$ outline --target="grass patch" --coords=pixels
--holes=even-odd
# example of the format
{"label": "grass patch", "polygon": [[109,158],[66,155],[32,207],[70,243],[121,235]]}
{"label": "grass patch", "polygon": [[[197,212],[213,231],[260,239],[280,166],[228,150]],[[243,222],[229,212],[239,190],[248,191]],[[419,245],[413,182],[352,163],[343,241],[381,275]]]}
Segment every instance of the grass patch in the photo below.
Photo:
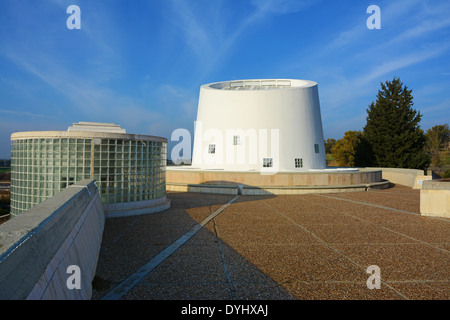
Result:
{"label": "grass patch", "polygon": [[11,172],[11,167],[0,167],[0,173],[4,173]]}

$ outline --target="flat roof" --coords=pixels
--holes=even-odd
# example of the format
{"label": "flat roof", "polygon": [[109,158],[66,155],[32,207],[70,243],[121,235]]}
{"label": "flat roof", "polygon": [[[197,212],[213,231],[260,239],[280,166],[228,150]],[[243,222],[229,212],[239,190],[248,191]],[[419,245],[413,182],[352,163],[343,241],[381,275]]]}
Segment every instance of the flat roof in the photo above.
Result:
{"label": "flat roof", "polygon": [[68,131],[86,131],[105,132],[126,133],[126,130],[122,128],[118,125],[110,123],[85,122],[80,122],[78,123],[74,123],[70,128],[69,126]]}
{"label": "flat roof", "polygon": [[11,134],[11,140],[25,139],[36,138],[91,138],[114,139],[125,140],[142,141],[146,141],[167,142],[167,138],[155,136],[136,134],[103,132],[84,131],[31,131],[27,132],[19,132]]}
{"label": "flat roof", "polygon": [[[420,216],[420,191],[396,184],[393,188],[363,192],[270,196],[240,196],[227,207],[222,207],[236,196],[228,195],[174,192],[166,193],[173,206],[167,211],[146,216],[138,221],[134,218],[106,219],[102,246],[109,249],[100,252],[96,275],[101,281],[94,283],[93,300],[101,299],[125,279],[133,275],[139,276],[138,284],[126,290],[123,299],[190,300],[238,300],[321,299],[326,300],[449,299],[448,280],[448,249],[449,219]],[[161,253],[186,234],[196,225],[222,209],[224,209],[185,243],[145,274],[135,274],[138,267],[148,265],[149,261],[155,264]],[[381,273],[381,290],[370,290],[367,283],[370,275],[367,270],[372,265],[379,266]]]}
{"label": "flat roof", "polygon": [[156,136],[126,133],[126,130],[120,127],[120,125],[109,123],[87,122],[78,122],[80,123],[75,123],[65,131],[33,131],[19,132],[11,134],[11,140],[34,138],[93,138],[114,139],[140,141],[148,141],[167,142],[167,138]]}

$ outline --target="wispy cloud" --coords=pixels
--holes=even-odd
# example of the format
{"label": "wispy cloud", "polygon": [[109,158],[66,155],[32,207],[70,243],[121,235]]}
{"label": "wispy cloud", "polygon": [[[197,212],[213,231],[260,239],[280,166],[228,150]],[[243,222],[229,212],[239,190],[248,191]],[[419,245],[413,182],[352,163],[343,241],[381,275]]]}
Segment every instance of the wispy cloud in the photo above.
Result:
{"label": "wispy cloud", "polygon": [[450,25],[450,19],[447,14],[444,18],[436,17],[431,18],[423,21],[419,24],[411,28],[406,30],[395,37],[389,41],[385,43],[385,46],[396,44],[400,42],[411,40],[428,34],[446,28]]}
{"label": "wispy cloud", "polygon": [[[0,57],[5,59],[17,67],[20,72],[27,74],[30,79],[27,90],[40,87],[47,87],[46,93],[50,92],[53,96],[52,104],[55,118],[63,118],[83,117],[79,120],[103,121],[107,119],[114,119],[130,125],[142,124],[146,118],[157,119],[157,112],[152,111],[152,106],[136,97],[114,90],[109,83],[123,76],[122,69],[124,59],[121,55],[121,34],[119,26],[114,24],[116,12],[112,12],[106,2],[92,2],[89,6],[81,5],[82,15],[82,29],[78,31],[68,30],[65,26],[66,9],[68,5],[74,4],[70,1],[54,0],[48,5],[40,7],[40,15],[46,14],[48,19],[42,19],[42,24],[37,25],[40,29],[35,32],[29,32],[28,17],[18,19],[15,29],[20,34],[20,38],[15,39],[8,36],[0,47]],[[21,5],[10,1],[11,16],[20,17]],[[50,111],[45,106],[40,106],[41,116]],[[52,37],[48,35],[49,29],[53,32]],[[23,116],[33,116],[24,112]],[[8,113],[11,115],[19,109]],[[84,15],[85,8],[89,8]],[[59,13],[55,18],[54,13]]]}
{"label": "wispy cloud", "polygon": [[432,49],[427,48],[422,50],[395,57],[391,59],[386,59],[383,63],[373,65],[371,69],[367,69],[363,70],[359,73],[342,78],[338,81],[327,84],[322,92],[326,92],[326,96],[323,100],[327,113],[336,114],[342,113],[342,108],[350,103],[359,97],[367,95],[374,87],[378,86],[380,82],[384,82],[386,78],[399,73],[400,70],[426,61],[434,58],[448,51],[450,47],[450,44],[444,46]]}
{"label": "wispy cloud", "polygon": [[79,75],[66,68],[61,64],[52,60],[52,57],[40,56],[37,62],[27,57],[22,57],[15,54],[6,56],[23,70],[34,76],[65,97],[70,104],[60,105],[59,116],[64,116],[68,114],[83,118],[80,120],[100,121],[119,121],[124,125],[135,127],[141,125],[150,119],[158,121],[160,112],[152,111],[148,103],[137,98],[126,95],[116,92],[96,81],[96,79],[89,79]]}
{"label": "wispy cloud", "polygon": [[8,109],[0,109],[0,113],[12,115],[21,117],[34,118],[39,118],[56,119],[56,117],[52,115],[45,114],[39,113],[33,113],[25,111],[17,111],[13,110],[16,108],[10,108]]}
{"label": "wispy cloud", "polygon": [[[361,11],[361,14],[353,16],[351,20],[351,27],[346,30],[339,31],[335,39],[328,44],[321,50],[322,54],[328,54],[338,49],[350,46],[350,49],[355,43],[359,43],[365,39],[369,34],[369,32],[375,33],[379,31],[369,31],[366,26],[366,21],[369,16],[365,11]],[[381,29],[392,28],[393,22],[404,21],[410,22],[415,15],[422,14],[421,10],[417,10],[423,3],[418,0],[399,0],[401,1],[390,2],[385,5],[380,5],[381,17]],[[396,37],[395,41],[405,40],[413,36],[419,36],[415,31],[408,28],[408,30],[400,36]],[[396,31],[389,33],[390,35],[384,35],[383,41],[378,44],[384,45],[389,42],[384,37],[397,34],[398,26]],[[423,20],[423,16],[418,19]]]}
{"label": "wispy cloud", "polygon": [[[367,30],[366,25],[368,1],[359,3],[294,0],[213,0],[163,0],[141,1],[131,4],[125,1],[53,0],[37,4],[32,0],[4,0],[0,17],[3,27],[0,31],[0,94],[2,98],[0,109],[0,128],[5,135],[9,120],[20,128],[52,128],[78,121],[99,121],[119,123],[131,131],[167,136],[177,127],[192,128],[197,108],[199,85],[213,79],[226,80],[252,72],[249,76],[292,77],[318,81],[325,129],[343,132],[364,122],[365,108],[375,96],[380,82],[399,75],[415,91],[420,103],[435,119],[446,110],[441,101],[448,102],[449,68],[448,62],[450,19],[450,2],[443,0],[380,0],[382,30]],[[79,4],[82,12],[82,30],[70,32],[65,26],[67,5]]]}
{"label": "wispy cloud", "polygon": [[[183,34],[185,43],[190,47],[197,57],[199,62],[201,62],[202,78],[227,60],[227,56],[232,54],[235,47],[244,36],[252,33],[255,26],[268,20],[271,16],[275,16],[294,13],[308,8],[321,0],[310,1],[298,0],[254,0],[250,2],[251,6],[246,7],[247,14],[244,16],[237,14],[232,21],[225,19],[221,19],[220,15],[214,16],[215,20],[211,21],[211,17],[206,13],[211,7],[202,8],[197,10],[190,5],[185,1],[171,1],[172,9],[175,15],[172,22]],[[221,6],[225,3],[220,1],[215,1],[212,5],[219,13]],[[208,2],[209,7],[213,2]],[[243,5],[246,3],[239,3]]]}
{"label": "wispy cloud", "polygon": [[[337,115],[357,98],[365,96],[388,77],[399,76],[403,71],[444,55],[448,53],[450,47],[449,42],[443,42],[440,38],[432,37],[433,33],[444,30],[450,26],[450,20],[445,10],[425,10],[427,3],[415,0],[407,1],[388,2],[381,6],[382,20],[382,30],[368,30],[365,25],[366,17],[362,11],[361,16],[353,17],[353,27],[343,31],[337,30],[337,35],[334,41],[325,45],[319,53],[308,57],[309,61],[305,62],[296,55],[290,61],[302,61],[289,65],[293,69],[305,70],[305,65],[320,65],[322,70],[326,70],[320,76],[325,80],[321,83],[322,93],[326,93],[322,98],[326,112]],[[348,55],[337,54],[338,49],[345,48]],[[394,22],[399,22],[395,28]]]}
{"label": "wispy cloud", "polygon": [[322,0],[251,0],[252,4],[258,8],[258,12],[263,13],[268,13],[283,14],[294,13],[299,11],[304,10],[316,4]]}
{"label": "wispy cloud", "polygon": [[375,66],[369,73],[357,78],[355,82],[360,85],[363,85],[374,80],[379,80],[383,76],[387,74],[401,69],[407,67],[426,61],[435,57],[445,52],[450,48],[450,44],[446,44],[436,48],[426,48],[419,51],[413,52],[409,54],[399,56],[394,59],[391,59],[385,62]]}

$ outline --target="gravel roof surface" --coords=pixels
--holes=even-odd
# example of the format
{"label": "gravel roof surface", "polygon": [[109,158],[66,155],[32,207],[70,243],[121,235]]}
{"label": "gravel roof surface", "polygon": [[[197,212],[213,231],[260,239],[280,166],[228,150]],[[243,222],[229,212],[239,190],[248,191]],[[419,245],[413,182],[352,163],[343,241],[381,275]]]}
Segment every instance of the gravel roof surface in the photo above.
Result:
{"label": "gravel roof surface", "polygon": [[[188,193],[167,193],[172,207],[164,212],[131,217],[107,219],[95,278],[93,284],[93,299],[100,299],[147,263],[156,261],[160,253],[169,250],[169,246],[229,201],[235,200],[179,247],[144,274],[135,285],[125,291],[120,299],[193,300],[226,299],[302,300],[429,299],[450,299],[450,219],[426,217],[419,214],[420,191],[398,185],[388,189],[363,192],[270,196],[238,196]],[[371,265],[379,266],[381,285],[379,289],[369,289],[367,283],[370,276],[366,269]]]}

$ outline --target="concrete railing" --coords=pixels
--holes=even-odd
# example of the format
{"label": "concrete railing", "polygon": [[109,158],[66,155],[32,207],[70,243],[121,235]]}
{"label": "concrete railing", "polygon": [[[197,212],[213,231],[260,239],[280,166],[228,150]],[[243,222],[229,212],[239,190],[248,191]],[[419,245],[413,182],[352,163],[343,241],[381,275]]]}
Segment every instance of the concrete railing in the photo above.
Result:
{"label": "concrete railing", "polygon": [[0,225],[0,299],[33,299],[90,299],[92,294],[92,281],[95,274],[102,237],[105,218],[97,187],[93,180],[83,180],[69,187],[50,198],[12,219]]}
{"label": "concrete railing", "polygon": [[422,184],[424,180],[431,180],[432,178],[431,176],[427,176],[423,170],[413,169],[391,168],[381,168],[377,167],[373,168],[365,168],[368,169],[374,169],[382,171],[382,179],[389,180],[391,183],[398,184],[410,187],[414,189],[422,189]]}

